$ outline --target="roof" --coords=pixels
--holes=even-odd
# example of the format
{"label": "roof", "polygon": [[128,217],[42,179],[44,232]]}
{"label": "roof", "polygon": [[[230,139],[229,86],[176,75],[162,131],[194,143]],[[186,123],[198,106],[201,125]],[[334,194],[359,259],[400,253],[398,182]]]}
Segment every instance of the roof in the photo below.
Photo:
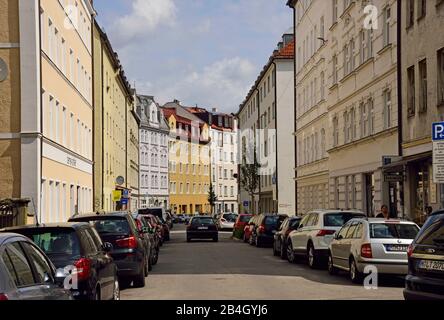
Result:
{"label": "roof", "polygon": [[21,238],[25,240],[29,240],[27,238],[22,235],[14,233],[8,232],[0,233],[0,245],[1,245],[8,241],[9,239],[14,238],[16,237]]}
{"label": "roof", "polygon": [[10,232],[15,232],[19,230],[43,229],[50,228],[76,228],[80,226],[85,225],[84,223],[72,222],[67,222],[65,223],[52,223],[48,224],[30,225],[19,226],[2,229],[2,230]]}
{"label": "roof", "polygon": [[73,222],[76,221],[80,221],[84,220],[101,218],[108,217],[126,217],[129,213],[130,212],[122,211],[118,211],[116,212],[99,213],[93,214],[86,214],[78,215],[69,219],[69,221]]}
{"label": "roof", "polygon": [[245,99],[240,106],[239,111],[236,113],[238,114],[242,111],[247,102],[250,98],[266,73],[270,67],[276,60],[285,59],[294,59],[295,51],[295,39],[290,42],[280,50],[275,50],[269,59],[267,64],[263,68],[256,80],[253,86],[252,86]]}

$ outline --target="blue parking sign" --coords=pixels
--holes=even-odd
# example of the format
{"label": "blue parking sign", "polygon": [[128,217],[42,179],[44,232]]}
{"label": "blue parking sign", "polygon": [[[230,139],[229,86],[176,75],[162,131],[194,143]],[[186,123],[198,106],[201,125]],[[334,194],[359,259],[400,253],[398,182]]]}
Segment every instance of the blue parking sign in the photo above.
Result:
{"label": "blue parking sign", "polygon": [[443,141],[444,139],[444,122],[438,122],[432,124],[432,140],[435,141]]}

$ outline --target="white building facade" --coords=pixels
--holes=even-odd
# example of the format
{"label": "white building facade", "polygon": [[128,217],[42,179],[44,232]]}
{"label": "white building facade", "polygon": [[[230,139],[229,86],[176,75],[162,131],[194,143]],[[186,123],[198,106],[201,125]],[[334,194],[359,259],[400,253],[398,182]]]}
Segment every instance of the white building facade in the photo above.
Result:
{"label": "white building facade", "polygon": [[140,208],[157,207],[169,208],[169,173],[168,169],[169,159],[168,143],[169,139],[169,127],[158,105],[152,96],[136,95],[136,113],[138,118],[139,126],[140,156],[139,160],[140,166],[139,170],[140,174],[140,179],[139,183],[140,189],[140,199],[139,204]]}

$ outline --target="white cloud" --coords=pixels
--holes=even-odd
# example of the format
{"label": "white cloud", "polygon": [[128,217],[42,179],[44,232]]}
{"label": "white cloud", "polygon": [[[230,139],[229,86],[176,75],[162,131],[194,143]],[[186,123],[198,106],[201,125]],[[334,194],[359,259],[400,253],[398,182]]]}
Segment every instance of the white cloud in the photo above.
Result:
{"label": "white cloud", "polygon": [[182,76],[154,83],[144,82],[139,82],[137,87],[140,93],[152,94],[156,96],[157,100],[162,103],[176,99],[180,100],[185,105],[193,105],[197,104],[202,107],[211,108],[215,107],[222,111],[229,113],[237,111],[239,105],[244,99],[256,75],[256,68],[249,60],[238,57],[228,58],[213,63],[199,70],[195,70]]}
{"label": "white cloud", "polygon": [[173,0],[132,0],[132,11],[128,14],[118,19],[115,25],[115,30],[120,38],[132,39],[135,37],[144,35],[148,32],[152,32],[158,27],[162,25],[174,25],[176,19],[177,7]]}

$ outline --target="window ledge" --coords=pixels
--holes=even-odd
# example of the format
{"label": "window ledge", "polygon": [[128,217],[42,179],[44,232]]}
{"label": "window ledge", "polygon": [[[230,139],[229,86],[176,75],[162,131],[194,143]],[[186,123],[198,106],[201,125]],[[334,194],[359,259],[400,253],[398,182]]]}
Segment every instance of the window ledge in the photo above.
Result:
{"label": "window ledge", "polygon": [[367,65],[373,62],[374,62],[374,57],[371,57],[369,58],[358,66],[354,71],[357,72],[361,71],[361,69],[365,68]]}
{"label": "window ledge", "polygon": [[347,8],[346,7],[340,17],[340,19],[342,19],[343,20],[346,14],[347,15],[349,13],[354,6],[355,5],[355,1],[352,1]]}
{"label": "window ledge", "polygon": [[331,26],[329,29],[331,31],[338,25],[338,21],[335,21]]}
{"label": "window ledge", "polygon": [[346,81],[350,78],[354,76],[355,74],[356,76],[356,72],[355,70],[357,69],[354,70],[345,76],[340,80],[340,83],[344,83]]}
{"label": "window ledge", "polygon": [[424,19],[426,16],[427,15],[423,14],[422,15],[417,17],[417,22],[418,22]]}
{"label": "window ledge", "polygon": [[388,43],[390,44],[385,45],[382,49],[377,52],[378,55],[382,55],[385,52],[389,50],[393,47],[392,43]]}
{"label": "window ledge", "polygon": [[329,89],[331,91],[338,88],[338,82],[336,82],[336,83],[332,85]]}

